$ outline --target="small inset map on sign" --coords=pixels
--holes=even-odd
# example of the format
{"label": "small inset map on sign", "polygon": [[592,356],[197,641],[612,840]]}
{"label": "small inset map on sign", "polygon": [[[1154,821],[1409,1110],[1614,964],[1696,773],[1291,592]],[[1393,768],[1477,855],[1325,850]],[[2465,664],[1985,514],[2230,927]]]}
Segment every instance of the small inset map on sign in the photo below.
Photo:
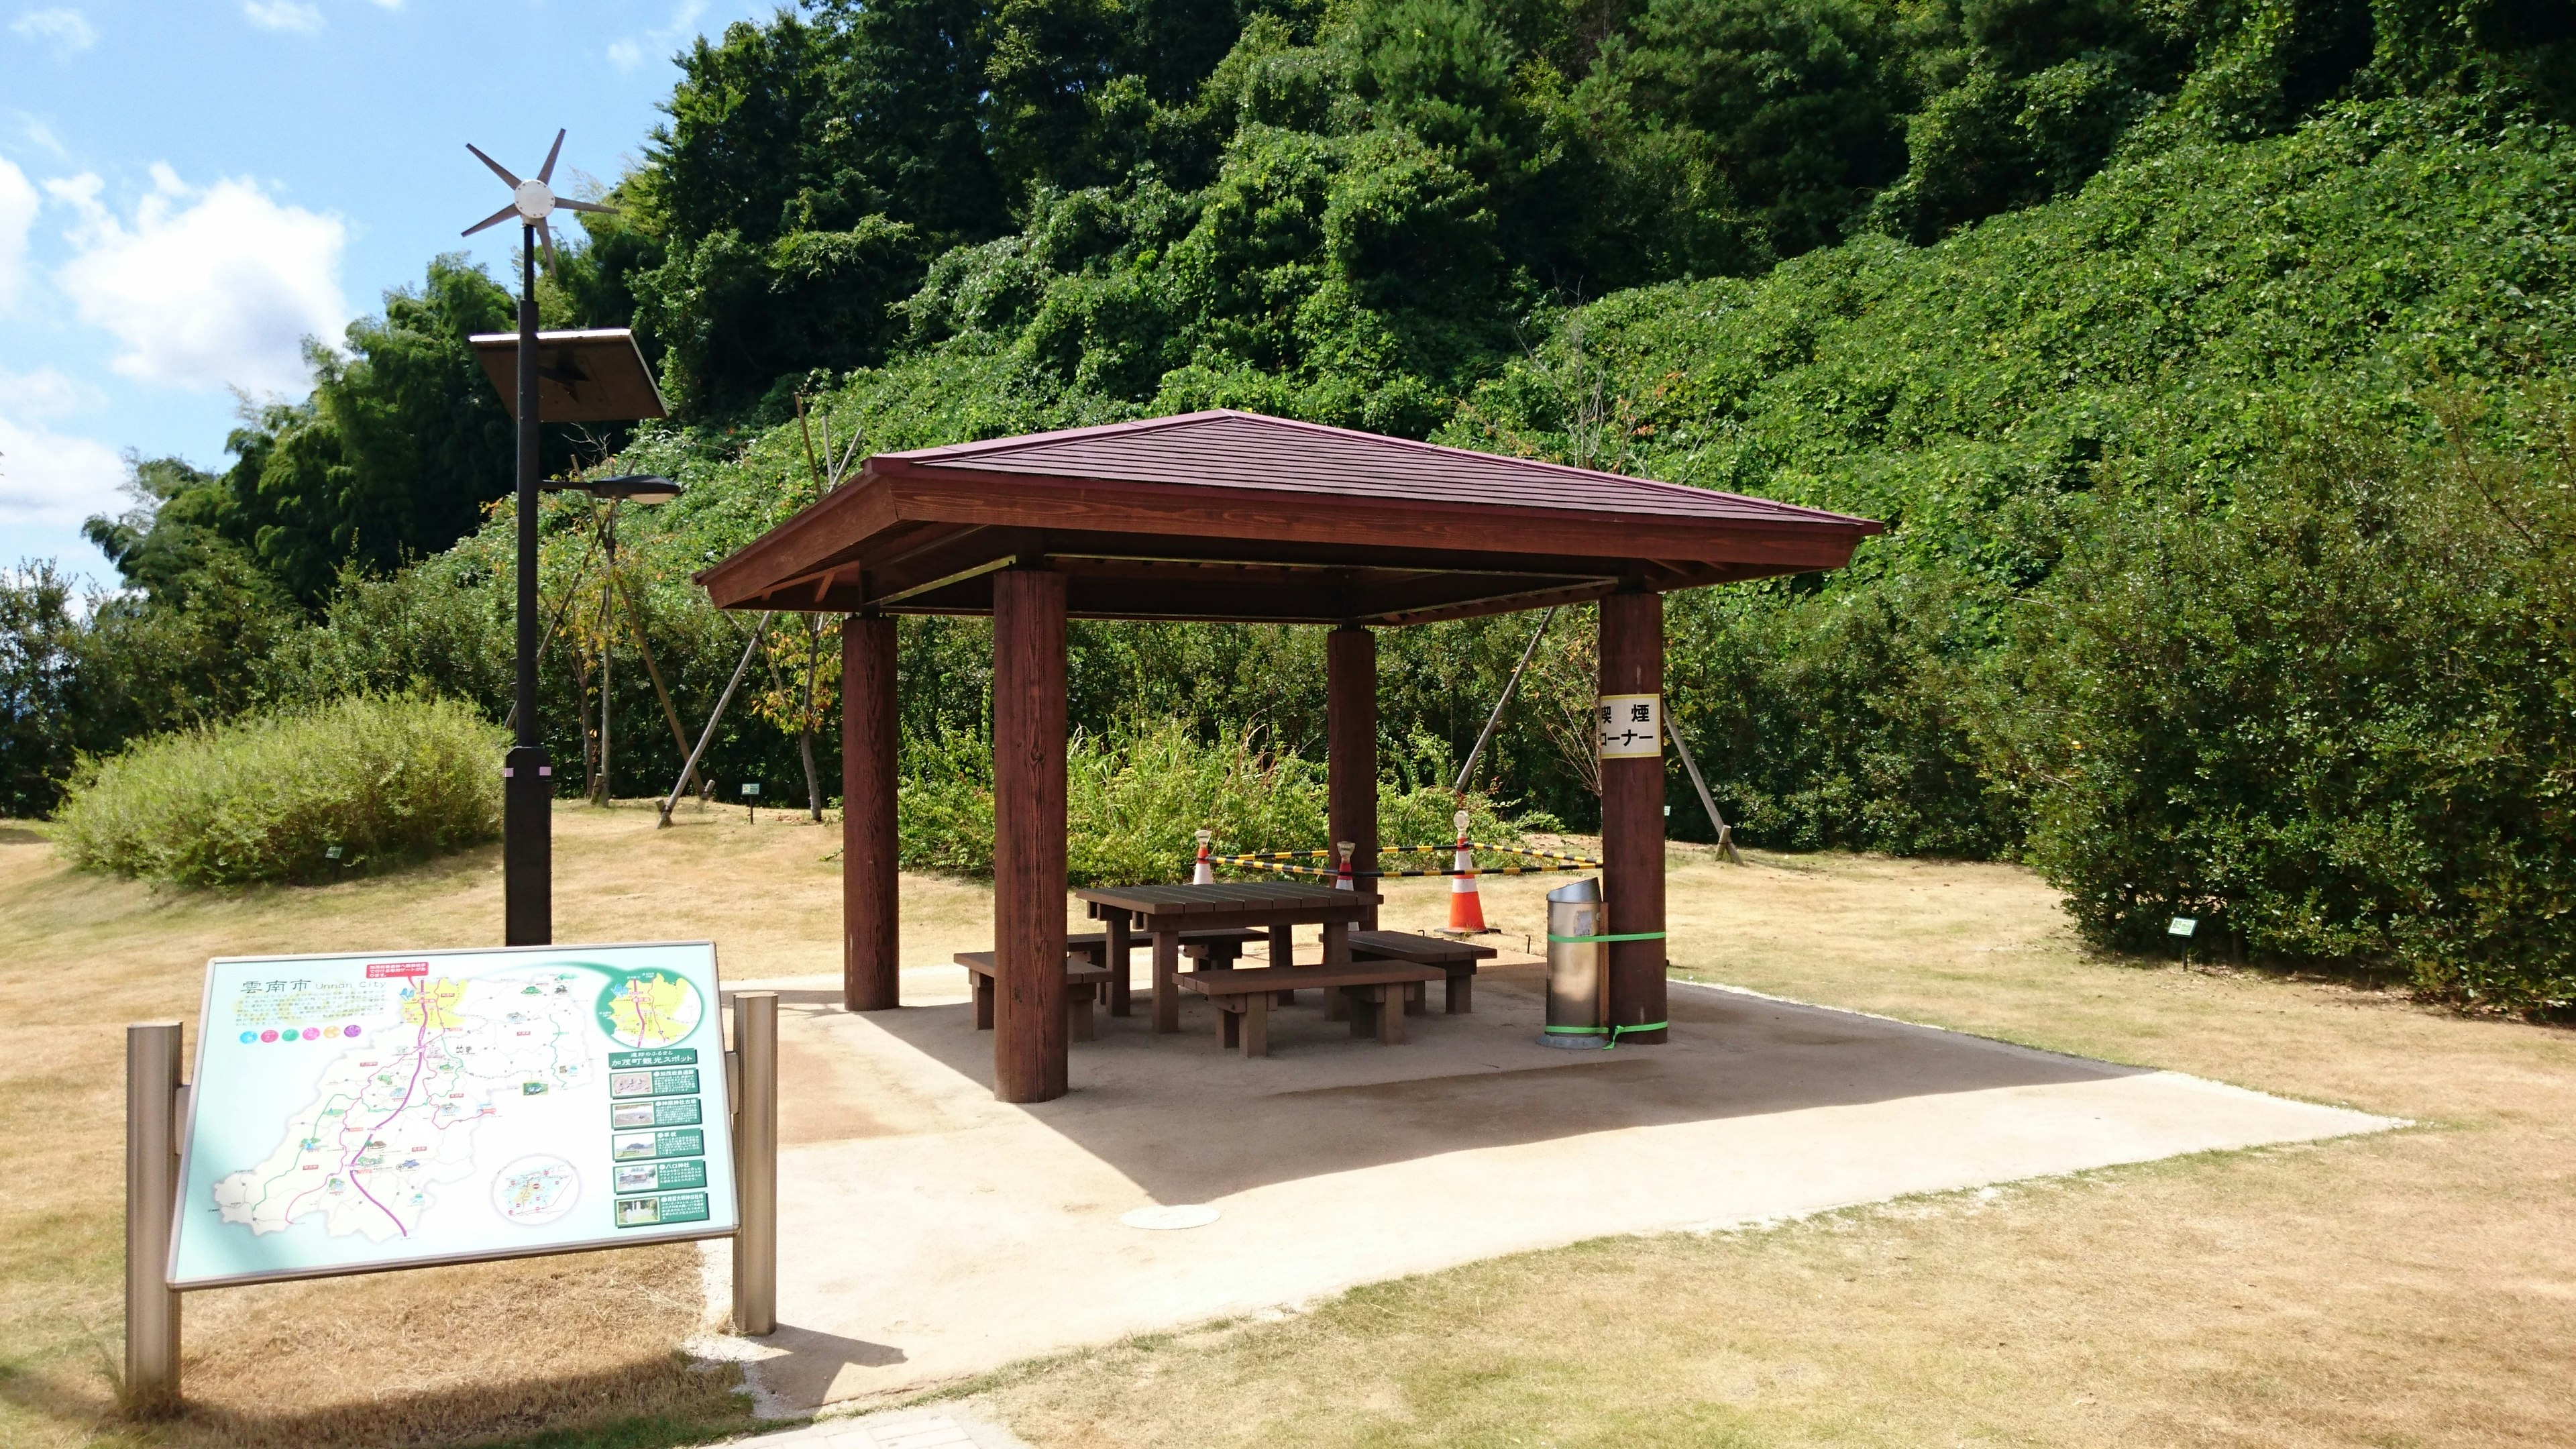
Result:
{"label": "small inset map on sign", "polygon": [[625,1046],[641,1048],[662,1047],[688,1038],[703,1017],[704,1003],[695,986],[687,978],[659,971],[634,972],[611,984],[601,997],[601,1013],[613,1039]]}
{"label": "small inset map on sign", "polygon": [[504,1167],[493,1182],[493,1206],[505,1219],[527,1226],[543,1225],[562,1216],[574,1206],[579,1196],[579,1177],[573,1166],[562,1158],[540,1154],[522,1158]]}

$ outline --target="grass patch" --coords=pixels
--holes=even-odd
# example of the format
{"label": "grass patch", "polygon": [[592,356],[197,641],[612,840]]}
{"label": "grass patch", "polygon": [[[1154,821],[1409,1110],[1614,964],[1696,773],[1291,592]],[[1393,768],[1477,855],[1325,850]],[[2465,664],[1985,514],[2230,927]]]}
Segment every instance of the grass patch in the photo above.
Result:
{"label": "grass patch", "polygon": [[84,761],[56,818],[56,839],[69,858],[83,867],[164,883],[199,886],[335,880],[497,839],[500,831],[502,732],[459,701],[403,696],[349,698],[316,708],[271,713],[145,739],[110,757]]}

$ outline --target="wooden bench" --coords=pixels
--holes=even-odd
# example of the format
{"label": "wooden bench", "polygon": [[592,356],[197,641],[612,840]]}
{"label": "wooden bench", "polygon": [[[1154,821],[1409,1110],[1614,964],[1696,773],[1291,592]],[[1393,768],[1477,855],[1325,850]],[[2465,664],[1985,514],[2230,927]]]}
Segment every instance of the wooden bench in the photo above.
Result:
{"label": "wooden bench", "polygon": [[[1220,969],[1240,958],[1244,944],[1264,939],[1265,932],[1248,928],[1214,928],[1181,932],[1182,953],[1200,962],[1193,970]],[[1091,964],[1107,968],[1110,949],[1109,931],[1068,934],[1067,950],[1085,956]],[[1104,993],[1110,1014],[1123,1017],[1129,1013],[1129,984],[1125,973],[1114,971]],[[1129,937],[1130,948],[1136,943],[1134,936]]]}
{"label": "wooden bench", "polygon": [[1206,996],[1219,1010],[1219,1040],[1222,1048],[1239,1048],[1246,1058],[1268,1056],[1267,1021],[1275,996],[1293,982],[1294,986],[1323,988],[1348,1001],[1352,1036],[1375,1036],[1384,1045],[1398,1045],[1407,1042],[1404,1003],[1406,990],[1443,977],[1442,969],[1387,962],[1343,966],[1238,968],[1185,973],[1176,978],[1180,990]]}
{"label": "wooden bench", "polygon": [[[1074,1041],[1092,1041],[1095,1037],[1093,1006],[1112,974],[1080,954],[1068,953],[1065,959],[1067,983],[1065,997],[1068,1037]],[[995,952],[957,952],[952,959],[966,969],[973,995],[975,1029],[988,1031],[994,1028]]]}
{"label": "wooden bench", "polygon": [[[1472,990],[1478,962],[1498,956],[1496,949],[1458,940],[1391,931],[1353,930],[1349,938],[1353,961],[1395,961],[1439,968],[1446,974],[1445,1007],[1446,1014],[1472,1013]],[[1419,991],[1408,998],[1408,1010],[1418,1013],[1426,1009]]]}

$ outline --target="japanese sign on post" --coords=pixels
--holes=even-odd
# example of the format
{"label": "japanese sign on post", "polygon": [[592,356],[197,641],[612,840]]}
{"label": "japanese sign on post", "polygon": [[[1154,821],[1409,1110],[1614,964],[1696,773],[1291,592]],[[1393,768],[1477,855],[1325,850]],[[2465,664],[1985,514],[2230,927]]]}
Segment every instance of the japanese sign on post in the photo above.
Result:
{"label": "japanese sign on post", "polygon": [[1600,759],[1644,757],[1660,757],[1662,745],[1661,701],[1656,694],[1599,696],[1596,715]]}
{"label": "japanese sign on post", "polygon": [[168,1282],[194,1288],[733,1234],[738,1223],[714,946],[710,942],[212,960],[208,966]]}

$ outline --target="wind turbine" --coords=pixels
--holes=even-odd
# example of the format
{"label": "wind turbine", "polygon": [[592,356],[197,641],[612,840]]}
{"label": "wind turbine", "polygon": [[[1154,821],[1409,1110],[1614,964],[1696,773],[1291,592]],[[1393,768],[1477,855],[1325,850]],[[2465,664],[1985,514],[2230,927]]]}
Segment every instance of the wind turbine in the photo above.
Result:
{"label": "wind turbine", "polygon": [[469,142],[466,148],[514,191],[511,203],[461,233],[467,237],[517,215],[542,244],[547,272],[551,275],[557,271],[557,257],[547,218],[554,210],[615,215],[615,208],[558,196],[551,187],[551,176],[567,132],[561,129],[535,179],[522,180]]}
{"label": "wind turbine", "polygon": [[538,492],[540,484],[540,373],[538,320],[535,294],[536,258],[541,243],[549,275],[557,271],[557,257],[547,218],[556,210],[612,214],[614,208],[557,197],[550,182],[566,133],[560,129],[536,178],[522,180],[469,142],[466,148],[513,190],[511,203],[463,232],[467,237],[516,216],[522,223],[521,286],[518,306],[516,518],[517,522],[515,738],[504,765],[505,940],[510,946],[551,944],[551,812],[554,781],[537,720],[538,588]]}

